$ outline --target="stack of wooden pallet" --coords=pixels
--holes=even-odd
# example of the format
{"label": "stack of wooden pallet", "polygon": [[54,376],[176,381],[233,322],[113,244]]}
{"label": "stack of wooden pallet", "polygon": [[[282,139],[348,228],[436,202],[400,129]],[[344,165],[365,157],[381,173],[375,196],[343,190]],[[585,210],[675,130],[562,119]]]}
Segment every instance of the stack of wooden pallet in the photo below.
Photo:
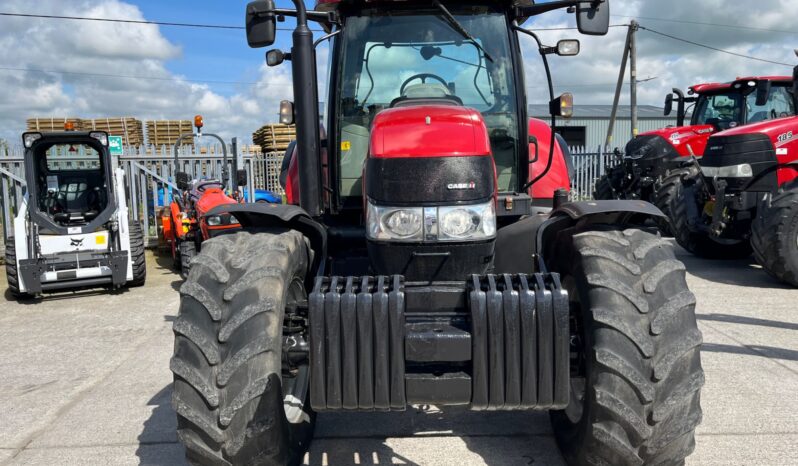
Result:
{"label": "stack of wooden pallet", "polygon": [[[189,120],[150,120],[146,121],[147,137],[149,144],[159,146],[163,145],[172,146],[182,134],[193,134],[193,123]],[[190,138],[183,141],[183,145],[193,145],[193,139]]]}
{"label": "stack of wooden pallet", "polygon": [[253,133],[253,142],[261,147],[263,153],[284,152],[287,148],[291,141],[296,140],[296,129],[294,125],[274,124],[267,124],[262,127]]}
{"label": "stack of wooden pallet", "polygon": [[83,121],[79,118],[72,117],[60,118],[48,117],[50,118],[31,118],[27,119],[27,131],[40,131],[44,132],[61,131],[65,131],[65,124],[70,121],[74,126],[75,131],[83,131]]}
{"label": "stack of wooden pallet", "polygon": [[82,126],[84,131],[104,131],[113,136],[121,136],[123,139],[123,144],[127,146],[139,146],[144,144],[144,138],[143,125],[141,121],[130,117],[119,117],[115,118],[106,118],[86,119],[82,120]]}

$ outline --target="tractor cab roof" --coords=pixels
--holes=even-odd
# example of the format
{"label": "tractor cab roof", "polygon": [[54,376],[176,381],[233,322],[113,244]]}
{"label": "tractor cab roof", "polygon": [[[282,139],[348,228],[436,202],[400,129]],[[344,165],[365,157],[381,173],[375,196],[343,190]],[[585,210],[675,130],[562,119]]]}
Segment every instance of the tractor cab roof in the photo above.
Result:
{"label": "tractor cab roof", "polygon": [[695,85],[689,88],[690,92],[693,94],[706,94],[726,91],[739,88],[741,86],[736,86],[737,84],[741,85],[753,81],[771,81],[775,83],[783,83],[788,84],[792,82],[792,77],[788,76],[761,76],[757,77],[739,77],[734,81],[723,83],[707,83]]}
{"label": "tractor cab roof", "polygon": [[[317,0],[315,8],[318,11],[323,11],[328,12],[335,11],[339,11],[344,7],[364,8],[378,6],[376,5],[406,4],[411,3],[406,0]],[[492,2],[485,1],[485,4],[493,6],[498,4],[503,5],[509,8],[520,6],[530,6],[534,4],[535,0],[501,0]]]}

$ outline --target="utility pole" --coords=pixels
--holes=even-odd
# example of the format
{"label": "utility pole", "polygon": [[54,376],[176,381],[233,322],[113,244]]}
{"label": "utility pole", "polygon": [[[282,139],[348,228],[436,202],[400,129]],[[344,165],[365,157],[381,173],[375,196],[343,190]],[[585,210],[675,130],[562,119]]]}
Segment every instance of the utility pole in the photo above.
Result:
{"label": "utility pole", "polygon": [[631,76],[630,81],[631,129],[631,136],[633,140],[638,134],[638,120],[637,97],[637,70],[636,35],[639,25],[635,20],[632,20],[630,24],[630,39],[629,44],[630,66],[630,72]]}
{"label": "utility pole", "polygon": [[625,42],[621,64],[614,99],[612,110],[609,123],[607,135],[605,143],[605,149],[610,150],[612,142],[618,107],[624,80],[632,37],[633,34],[631,25],[630,25]]}

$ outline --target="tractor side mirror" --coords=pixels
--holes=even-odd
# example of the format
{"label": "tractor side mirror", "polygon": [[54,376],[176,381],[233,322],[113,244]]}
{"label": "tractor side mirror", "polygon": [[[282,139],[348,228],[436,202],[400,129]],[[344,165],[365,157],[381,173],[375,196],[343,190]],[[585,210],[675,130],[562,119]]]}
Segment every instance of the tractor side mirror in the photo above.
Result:
{"label": "tractor side mirror", "polygon": [[[798,67],[797,65],[794,69],[793,74],[793,85],[792,87],[793,91],[793,95],[796,100],[798,100]],[[795,53],[798,55],[798,52]]]}
{"label": "tractor side mirror", "polygon": [[558,116],[564,118],[571,118],[573,115],[573,94],[569,93],[564,93],[559,97],[555,99],[550,102],[550,111],[551,115]]}
{"label": "tractor side mirror", "polygon": [[175,177],[176,185],[179,190],[184,191],[190,189],[191,179],[190,174],[183,172],[176,172]]}
{"label": "tractor side mirror", "polygon": [[672,113],[673,107],[673,94],[668,94],[665,99],[664,114],[664,116],[668,116]]}
{"label": "tractor side mirror", "polygon": [[259,48],[268,46],[273,44],[275,40],[276,24],[275,6],[273,0],[257,0],[248,4],[246,10],[246,30],[248,43],[251,48]]}
{"label": "tractor side mirror", "polygon": [[280,104],[280,123],[286,125],[292,125],[295,121],[294,106],[293,102],[287,100],[283,100]]}
{"label": "tractor side mirror", "polygon": [[755,104],[760,107],[765,106],[768,102],[772,85],[772,82],[768,80],[762,80],[757,82],[756,91],[756,100]]}
{"label": "tractor side mirror", "polygon": [[247,171],[242,169],[236,171],[236,178],[237,186],[242,187],[246,186],[248,181]]}
{"label": "tractor side mirror", "polygon": [[291,60],[291,53],[285,53],[278,49],[271,49],[266,54],[266,60],[267,66],[272,67],[277,66],[281,64],[287,60]]}
{"label": "tractor side mirror", "polygon": [[577,5],[577,25],[580,33],[588,35],[606,35],[609,29],[610,13],[609,0],[591,0],[589,1],[580,1]]}

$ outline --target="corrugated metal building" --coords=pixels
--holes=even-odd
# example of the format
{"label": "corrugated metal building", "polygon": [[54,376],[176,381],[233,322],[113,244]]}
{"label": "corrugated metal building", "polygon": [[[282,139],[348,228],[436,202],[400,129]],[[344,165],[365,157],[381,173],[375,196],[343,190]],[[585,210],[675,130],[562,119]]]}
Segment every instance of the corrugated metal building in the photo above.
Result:
{"label": "corrugated metal building", "polygon": [[[612,105],[576,105],[574,109],[574,116],[570,119],[557,118],[557,130],[565,139],[571,147],[583,147],[587,150],[594,150],[604,145],[609,125]],[[668,126],[676,126],[675,112],[669,117],[663,116],[663,109],[654,106],[642,105],[638,107],[638,128],[640,133]],[[611,147],[624,147],[631,138],[631,124],[630,105],[621,105],[618,110]],[[530,117],[549,120],[548,105],[529,105],[529,113]]]}

